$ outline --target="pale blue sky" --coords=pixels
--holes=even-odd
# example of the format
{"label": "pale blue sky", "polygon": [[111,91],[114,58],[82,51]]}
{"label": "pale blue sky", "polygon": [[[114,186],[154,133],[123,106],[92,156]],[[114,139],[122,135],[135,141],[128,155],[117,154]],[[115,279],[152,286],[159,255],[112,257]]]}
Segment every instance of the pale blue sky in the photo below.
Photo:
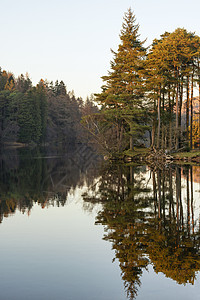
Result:
{"label": "pale blue sky", "polygon": [[76,96],[80,96],[85,99],[87,95],[101,91],[102,82],[100,77],[107,74],[112,56],[110,52],[110,48],[116,50],[119,43],[119,35],[121,28],[124,13],[130,6],[134,10],[137,20],[140,25],[141,40],[147,38],[147,46],[151,43],[152,39],[157,38],[166,31],[172,31],[179,27],[183,27],[190,31],[195,32],[200,36],[200,20],[199,16],[200,6],[200,0],[169,0],[165,1],[159,0],[83,0],[58,0],[54,1],[50,0],[0,0],[0,66],[7,71],[12,71],[15,76],[28,72],[35,85],[41,78],[55,81],[56,79],[64,81],[67,86],[68,91],[74,90]]}

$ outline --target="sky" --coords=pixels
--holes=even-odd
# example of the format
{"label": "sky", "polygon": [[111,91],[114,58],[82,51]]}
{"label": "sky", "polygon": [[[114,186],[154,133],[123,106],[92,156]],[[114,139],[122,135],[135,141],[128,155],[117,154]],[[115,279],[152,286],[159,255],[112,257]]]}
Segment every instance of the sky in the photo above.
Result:
{"label": "sky", "polygon": [[150,45],[153,39],[157,38],[166,31],[171,32],[180,27],[200,35],[200,20],[199,16],[200,6],[200,0],[96,0],[11,0],[0,0],[0,67],[4,70],[12,72],[16,77],[23,73],[28,73],[34,85],[38,83],[41,78],[49,81],[64,80],[68,91],[74,90],[75,95],[84,99],[92,94],[101,92],[102,81],[101,76],[107,75],[112,57],[111,49],[116,50],[120,42],[119,36],[123,20],[124,13],[131,7],[140,26],[139,32],[141,40],[147,39],[146,46]]}

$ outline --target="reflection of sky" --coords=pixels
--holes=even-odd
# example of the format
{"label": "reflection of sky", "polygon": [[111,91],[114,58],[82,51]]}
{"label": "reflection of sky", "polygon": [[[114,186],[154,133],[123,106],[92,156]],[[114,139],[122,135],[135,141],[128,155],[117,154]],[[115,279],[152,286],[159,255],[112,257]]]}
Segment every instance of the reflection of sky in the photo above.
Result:
{"label": "reflection of sky", "polygon": [[[195,167],[195,171],[197,175],[193,177],[193,200],[194,218],[196,222],[196,225],[198,225],[199,218],[200,216],[200,181],[199,183],[197,179],[200,177],[196,176],[200,173],[200,167]],[[141,195],[145,196],[149,195],[150,197],[152,196],[153,186],[153,182],[152,175],[150,170],[147,170],[147,171],[143,173],[137,174],[137,179],[145,178],[144,179],[144,186],[150,189],[150,193],[140,193],[140,197]],[[187,216],[187,182],[186,178],[182,173],[181,178],[181,194],[183,206],[183,210],[184,218],[188,217]],[[176,203],[176,182],[175,175],[173,175],[173,189],[174,193],[173,198],[174,196],[174,200]],[[190,207],[190,211],[191,209],[191,182],[189,179],[189,189]],[[147,211],[151,210],[148,208],[146,208],[146,212]],[[157,181],[157,174],[156,176],[156,183]],[[168,188],[168,185],[164,187]],[[190,218],[191,216],[191,211],[190,213]]]}
{"label": "reflection of sky", "polygon": [[[198,272],[194,285],[188,284],[184,285],[180,285],[176,282],[170,278],[165,277],[165,274],[160,272],[157,274],[154,272],[152,264],[148,266],[148,271],[144,271],[141,280],[141,286],[138,291],[138,296],[135,298],[138,300],[144,300],[148,299],[159,300],[175,300],[179,299],[184,300],[197,300],[199,296],[200,292],[200,272]],[[195,178],[195,182],[193,182],[193,195],[194,213],[194,217],[196,221],[196,229],[199,229],[199,225],[200,205],[200,185],[197,181],[197,175],[194,179],[194,172],[193,174],[193,181]],[[136,181],[144,178],[143,185],[151,190],[147,193],[140,193],[138,197],[144,196],[148,197],[152,197],[153,185],[153,181],[151,171],[147,169],[147,171],[143,170],[144,173],[135,174]],[[181,182],[181,190],[183,206],[184,217],[186,221],[187,209],[187,192],[186,187],[187,181],[182,175]],[[174,201],[176,201],[176,180],[174,175],[173,180]],[[191,183],[189,180],[190,198],[191,202]],[[199,172],[195,166],[196,173],[199,174]],[[146,211],[153,210],[148,208],[147,208]],[[165,189],[169,187],[165,185]],[[156,176],[156,183],[157,181],[157,174]],[[191,216],[191,210],[190,212],[190,218]]]}
{"label": "reflection of sky", "polygon": [[181,285],[178,285],[176,282],[169,278],[167,278],[161,273],[157,274],[153,271],[153,267],[149,265],[148,270],[148,272],[144,271],[142,278],[142,288],[139,289],[137,300],[170,300],[197,300],[199,296],[200,290],[199,284],[200,282],[200,275],[198,275],[197,280],[196,280],[194,285],[189,284],[185,286]]}
{"label": "reflection of sky", "polygon": [[[0,263],[1,267],[0,280],[0,299],[7,300],[43,299],[74,300],[114,300],[125,300],[126,297],[124,293],[123,282],[120,277],[120,270],[117,259],[113,264],[114,253],[111,249],[111,243],[102,240],[104,233],[103,226],[94,226],[95,216],[101,206],[96,206],[92,212],[83,209],[84,204],[80,197],[87,190],[86,186],[82,188],[77,188],[68,194],[67,205],[63,207],[51,207],[43,209],[37,203],[31,211],[31,216],[21,214],[18,210],[13,217],[4,218],[3,222],[0,226],[0,238],[1,242],[0,253]],[[199,281],[199,274],[194,286],[188,284],[185,286],[179,285],[171,279],[165,277],[163,273],[155,274],[151,265],[148,268],[149,272],[144,271],[141,279],[142,285],[139,289],[137,300],[158,300],[173,300],[177,299],[186,300],[196,300],[200,292]],[[199,208],[199,187],[197,183],[194,183],[194,191],[195,207]],[[182,187],[186,186],[186,180],[182,179]],[[145,176],[148,180],[150,174],[148,171]],[[185,192],[182,188],[182,197],[185,198]],[[149,186],[153,185],[150,180]]]}
{"label": "reflection of sky", "polygon": [[[197,223],[198,221],[199,223],[200,211],[200,188],[199,183],[195,182],[193,182],[193,197],[194,213],[194,217]],[[186,179],[184,178],[183,177],[181,182],[182,188],[182,196],[184,207],[184,211],[186,215],[187,207],[187,200]],[[189,192],[190,202],[191,200],[191,183],[189,180]]]}
{"label": "reflection of sky", "polygon": [[94,226],[94,216],[82,210],[82,203],[77,201],[80,199],[74,199],[75,201],[70,203],[64,207],[51,207],[42,210],[40,206],[35,205],[31,213],[30,217],[17,212],[14,217],[5,218],[3,222],[0,226],[0,238],[1,242],[0,255],[0,263],[1,267],[0,280],[1,299],[17,300],[30,299],[92,299],[124,299],[123,283],[121,281],[119,271],[117,264],[112,264],[112,259],[114,254],[110,250],[111,245],[102,240],[103,232],[103,228],[99,226]]}

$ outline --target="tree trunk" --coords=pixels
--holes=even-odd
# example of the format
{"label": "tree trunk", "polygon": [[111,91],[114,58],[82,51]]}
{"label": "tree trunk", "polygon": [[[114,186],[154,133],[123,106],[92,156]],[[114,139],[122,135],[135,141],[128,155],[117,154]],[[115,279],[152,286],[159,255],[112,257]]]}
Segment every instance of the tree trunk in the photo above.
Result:
{"label": "tree trunk", "polygon": [[199,132],[198,130],[199,134],[199,141],[198,139],[199,147],[200,150],[200,72],[199,63],[198,61],[198,66],[199,78],[198,76],[199,80],[198,82],[199,88],[199,113],[198,111],[199,115]]}
{"label": "tree trunk", "polygon": [[123,123],[120,127],[119,132],[119,142],[118,149],[120,153],[122,149],[123,132]]}
{"label": "tree trunk", "polygon": [[163,123],[162,126],[162,136],[161,143],[161,147],[164,151],[165,146],[165,142],[164,144],[165,140],[165,129]]}
{"label": "tree trunk", "polygon": [[192,75],[191,88],[191,92],[190,107],[190,146],[192,150],[193,147],[193,88],[194,82],[193,73]]}
{"label": "tree trunk", "polygon": [[168,142],[169,150],[173,149],[172,148],[172,105],[171,100],[170,89],[170,85],[169,87],[168,97],[169,105],[169,129]]}
{"label": "tree trunk", "polygon": [[182,113],[182,109],[183,93],[183,76],[181,76],[181,81],[179,87],[179,106],[178,119],[179,135],[179,149],[181,146],[181,141],[182,133],[181,135],[182,131],[181,125]]}
{"label": "tree trunk", "polygon": [[[187,89],[186,94],[187,92],[186,107],[186,138],[188,142],[189,140],[189,76],[187,76]],[[188,143],[189,145],[189,142]]]}
{"label": "tree trunk", "polygon": [[[130,150],[133,151],[134,149],[133,138],[133,134],[130,134]],[[132,132],[132,124],[130,124],[130,132]]]}
{"label": "tree trunk", "polygon": [[154,99],[154,112],[153,121],[152,132],[151,147],[154,148],[155,146],[155,138],[156,124],[156,102]]}
{"label": "tree trunk", "polygon": [[179,104],[179,89],[178,70],[177,72],[177,79],[176,94],[176,142],[175,149],[178,150],[179,146],[179,124],[178,120]]}
{"label": "tree trunk", "polygon": [[160,90],[159,92],[158,98],[157,111],[158,121],[157,136],[157,147],[159,150],[160,146],[160,135],[161,119],[160,113],[161,105],[161,99]]}

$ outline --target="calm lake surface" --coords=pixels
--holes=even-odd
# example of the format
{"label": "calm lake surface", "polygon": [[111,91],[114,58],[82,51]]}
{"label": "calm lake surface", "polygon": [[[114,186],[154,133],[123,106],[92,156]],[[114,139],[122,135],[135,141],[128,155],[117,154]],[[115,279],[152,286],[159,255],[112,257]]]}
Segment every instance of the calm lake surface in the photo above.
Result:
{"label": "calm lake surface", "polygon": [[41,299],[76,300],[118,300],[135,299],[139,300],[156,299],[172,300],[177,299],[198,300],[200,292],[200,166],[181,166],[169,165],[162,169],[145,166],[112,166],[104,162],[86,146],[80,146],[63,154],[55,150],[8,149],[0,154],[0,267],[0,299],[5,300]]}

